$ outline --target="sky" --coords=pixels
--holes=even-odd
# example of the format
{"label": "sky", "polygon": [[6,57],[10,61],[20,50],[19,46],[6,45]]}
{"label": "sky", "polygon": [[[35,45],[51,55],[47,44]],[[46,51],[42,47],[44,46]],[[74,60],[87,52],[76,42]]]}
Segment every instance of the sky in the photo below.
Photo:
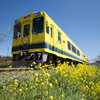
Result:
{"label": "sky", "polygon": [[0,0],[0,33],[3,33],[1,34],[6,35],[10,37],[5,37],[2,43],[0,43],[0,55],[3,56],[11,56],[12,38],[8,38],[13,36],[13,29],[9,34],[8,29],[9,25],[14,25],[14,21],[22,16],[33,12],[40,11],[45,11],[56,23],[75,43],[79,48],[83,51],[90,61],[100,55],[100,15],[100,0]]}

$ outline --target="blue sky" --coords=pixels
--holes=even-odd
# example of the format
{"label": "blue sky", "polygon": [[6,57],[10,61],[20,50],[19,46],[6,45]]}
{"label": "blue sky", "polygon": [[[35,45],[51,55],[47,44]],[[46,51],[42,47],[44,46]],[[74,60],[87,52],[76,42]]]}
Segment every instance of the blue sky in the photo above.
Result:
{"label": "blue sky", "polygon": [[[0,33],[2,33],[11,37],[13,32],[12,31],[9,35],[8,31],[8,27],[9,25],[13,25],[15,20],[26,14],[38,11],[44,11],[54,20],[69,37],[74,41],[77,45],[87,56],[90,60],[94,58],[99,55],[100,55],[100,44],[99,46],[100,40],[100,0],[0,0]],[[9,56],[11,55],[11,51],[12,39],[6,37],[2,43],[0,43],[0,55],[4,56],[9,55]]]}

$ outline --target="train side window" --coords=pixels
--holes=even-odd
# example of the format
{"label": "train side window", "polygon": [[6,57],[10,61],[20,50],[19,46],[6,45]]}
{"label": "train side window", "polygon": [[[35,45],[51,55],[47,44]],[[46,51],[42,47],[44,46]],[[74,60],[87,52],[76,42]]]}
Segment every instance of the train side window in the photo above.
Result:
{"label": "train side window", "polygon": [[30,24],[26,24],[28,25],[24,25],[24,36],[28,36],[30,31]]}
{"label": "train side window", "polygon": [[61,34],[62,33],[58,32],[58,43],[61,43]]}
{"label": "train side window", "polygon": [[85,57],[85,55],[83,54],[84,59]]}
{"label": "train side window", "polygon": [[68,40],[68,49],[71,50],[71,44]]}
{"label": "train side window", "polygon": [[52,39],[53,28],[51,27],[50,27],[50,33]]}
{"label": "train side window", "polygon": [[49,34],[49,26],[46,26],[46,33]]}
{"label": "train side window", "polygon": [[80,52],[77,48],[77,55],[79,55],[80,57]]}
{"label": "train side window", "polygon": [[14,38],[16,38],[20,37],[21,33],[21,23],[20,23],[14,26]]}
{"label": "train side window", "polygon": [[50,26],[46,26],[46,32],[48,35],[49,33],[52,39],[53,30],[52,26],[48,27]]}
{"label": "train side window", "polygon": [[72,45],[72,50],[75,54],[76,53],[76,49],[75,46]]}
{"label": "train side window", "polygon": [[83,53],[83,58],[85,61],[86,57]]}

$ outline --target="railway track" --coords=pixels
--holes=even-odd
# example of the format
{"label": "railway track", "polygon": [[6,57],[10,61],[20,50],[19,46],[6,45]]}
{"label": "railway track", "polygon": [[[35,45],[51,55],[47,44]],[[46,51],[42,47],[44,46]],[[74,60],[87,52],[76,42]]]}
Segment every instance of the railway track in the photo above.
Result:
{"label": "railway track", "polygon": [[13,71],[27,71],[31,68],[0,68],[0,72]]}
{"label": "railway track", "polygon": [[30,72],[29,73],[30,69],[32,72],[32,74],[34,74],[40,71],[41,70],[31,70],[30,68],[0,68],[0,83],[3,83],[7,81],[7,80],[11,80],[15,78],[17,78],[18,79],[22,77],[22,71],[26,71],[25,72],[27,78],[28,76]]}

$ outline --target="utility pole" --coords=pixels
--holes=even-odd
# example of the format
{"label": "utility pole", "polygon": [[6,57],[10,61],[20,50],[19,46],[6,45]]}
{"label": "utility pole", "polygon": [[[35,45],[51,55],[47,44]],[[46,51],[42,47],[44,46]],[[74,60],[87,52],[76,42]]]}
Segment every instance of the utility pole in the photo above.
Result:
{"label": "utility pole", "polygon": [[7,49],[7,58],[9,55],[9,46]]}

